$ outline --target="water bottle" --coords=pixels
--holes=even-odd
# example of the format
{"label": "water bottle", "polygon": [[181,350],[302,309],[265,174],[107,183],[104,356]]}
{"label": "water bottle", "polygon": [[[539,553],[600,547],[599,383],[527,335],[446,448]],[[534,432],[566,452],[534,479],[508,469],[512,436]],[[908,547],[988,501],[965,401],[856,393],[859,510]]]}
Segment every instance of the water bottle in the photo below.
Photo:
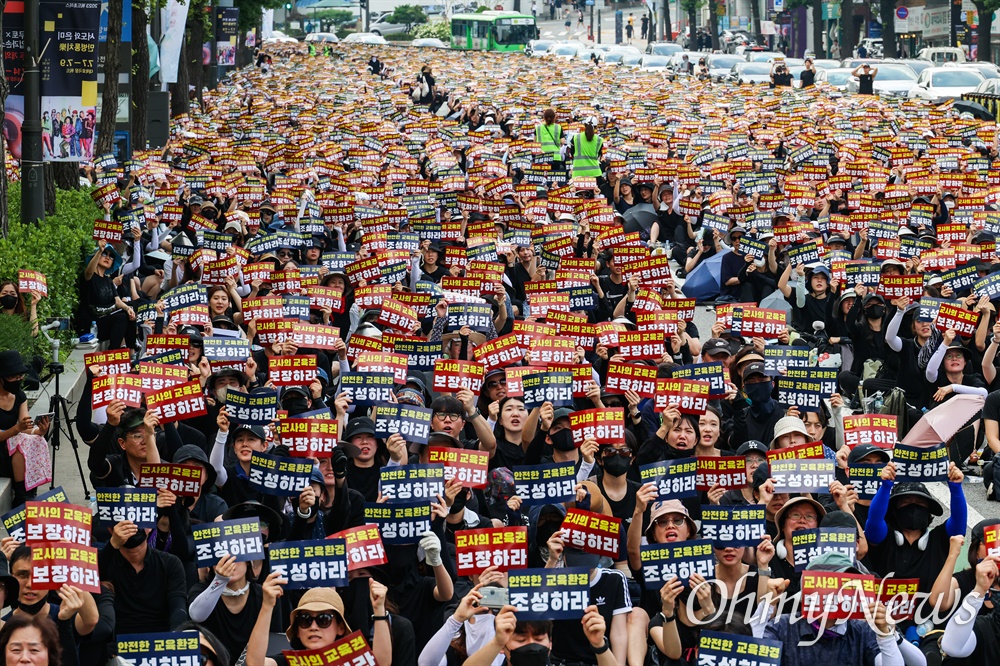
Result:
{"label": "water bottle", "polygon": [[93,337],[94,340],[96,340],[98,336],[98,330],[97,326],[96,321],[92,321],[91,327],[90,329],[90,333]]}

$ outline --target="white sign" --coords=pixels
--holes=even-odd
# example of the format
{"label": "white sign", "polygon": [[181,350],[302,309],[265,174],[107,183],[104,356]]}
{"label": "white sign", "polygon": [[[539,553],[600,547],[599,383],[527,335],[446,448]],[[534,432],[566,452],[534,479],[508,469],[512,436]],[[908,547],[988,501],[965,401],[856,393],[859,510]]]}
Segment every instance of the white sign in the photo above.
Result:
{"label": "white sign", "polygon": [[950,36],[950,15],[951,9],[948,5],[944,7],[930,8],[924,8],[922,16],[922,32],[925,39],[929,38],[946,36]]}
{"label": "white sign", "polygon": [[897,34],[908,33],[920,33],[923,29],[924,11],[924,7],[909,7],[906,18],[899,18],[898,16],[894,19],[895,31]]}

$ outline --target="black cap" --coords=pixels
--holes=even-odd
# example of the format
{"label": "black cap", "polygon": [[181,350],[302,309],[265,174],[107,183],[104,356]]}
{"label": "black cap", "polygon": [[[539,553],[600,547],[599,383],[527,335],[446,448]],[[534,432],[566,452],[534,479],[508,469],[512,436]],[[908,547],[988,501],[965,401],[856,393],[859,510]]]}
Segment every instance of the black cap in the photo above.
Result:
{"label": "black cap", "polygon": [[375,431],[375,426],[373,421],[367,417],[352,418],[348,423],[343,438],[344,441],[350,441],[353,437],[366,434],[374,437]]}
{"label": "black cap", "polygon": [[889,452],[872,444],[865,443],[855,446],[850,452],[848,456],[848,464],[858,464],[862,459],[871,454],[876,453],[880,454],[883,458],[883,462],[888,462],[890,458]]}
{"label": "black cap", "polygon": [[726,340],[719,338],[710,338],[702,347],[702,356],[718,354],[723,352],[731,356],[732,354],[729,344]]}
{"label": "black cap", "polygon": [[846,528],[857,529],[857,523],[854,517],[850,514],[843,511],[837,510],[828,513],[822,518],[819,527],[836,528]]}
{"label": "black cap", "polygon": [[1000,524],[1000,518],[988,518],[979,522],[972,528],[970,537],[973,542],[983,543],[985,536],[985,528]]}
{"label": "black cap", "polygon": [[241,424],[232,430],[234,439],[240,431],[246,430],[262,441],[266,441],[266,433],[263,426],[251,424]]}
{"label": "black cap", "polygon": [[944,513],[941,505],[929,492],[924,483],[918,482],[902,482],[895,485],[892,490],[890,501],[906,496],[914,496],[921,497],[927,500],[930,505],[931,513],[936,516],[940,516]]}
{"label": "black cap", "polygon": [[751,452],[757,452],[766,457],[766,454],[768,450],[767,446],[763,442],[756,440],[748,440],[739,446],[737,453],[738,456],[744,456]]}
{"label": "black cap", "polygon": [[758,361],[754,361],[745,366],[742,372],[742,378],[744,381],[754,374],[758,374],[766,376],[766,372],[765,363]]}
{"label": "black cap", "polygon": [[217,473],[203,449],[196,445],[188,444],[180,447],[174,455],[174,464],[180,464],[194,462],[198,463],[205,468],[205,483],[206,493],[211,491],[216,485]]}

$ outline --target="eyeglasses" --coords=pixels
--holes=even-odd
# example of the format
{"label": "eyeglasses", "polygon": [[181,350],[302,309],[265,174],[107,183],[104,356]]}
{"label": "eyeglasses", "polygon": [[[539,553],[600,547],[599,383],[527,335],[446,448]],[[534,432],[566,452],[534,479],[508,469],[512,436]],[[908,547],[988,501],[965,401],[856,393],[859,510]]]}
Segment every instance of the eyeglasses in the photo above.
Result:
{"label": "eyeglasses", "polygon": [[625,458],[633,458],[633,452],[630,447],[625,447],[617,448],[609,446],[601,449],[602,456],[606,458],[616,455]]}
{"label": "eyeglasses", "polygon": [[656,519],[655,524],[659,527],[668,527],[670,526],[679,527],[685,524],[686,520],[683,516],[669,517],[671,516],[662,516]]}
{"label": "eyeglasses", "polygon": [[818,517],[814,514],[804,514],[797,512],[788,515],[788,519],[797,522],[802,522],[808,524],[818,524]]}
{"label": "eyeglasses", "polygon": [[296,617],[295,623],[297,628],[302,629],[307,629],[315,622],[320,629],[325,629],[330,627],[335,617],[333,613],[321,613],[314,616],[307,613],[299,613]]}
{"label": "eyeglasses", "polygon": [[207,666],[210,664],[214,665],[218,663],[218,659],[217,655],[206,647],[202,646],[200,656],[200,666]]}
{"label": "eyeglasses", "polygon": [[463,420],[463,416],[460,414],[440,412],[434,412],[434,417],[446,422]]}
{"label": "eyeglasses", "polygon": [[947,360],[956,360],[964,358],[964,354],[960,352],[950,352],[946,353],[944,358]]}

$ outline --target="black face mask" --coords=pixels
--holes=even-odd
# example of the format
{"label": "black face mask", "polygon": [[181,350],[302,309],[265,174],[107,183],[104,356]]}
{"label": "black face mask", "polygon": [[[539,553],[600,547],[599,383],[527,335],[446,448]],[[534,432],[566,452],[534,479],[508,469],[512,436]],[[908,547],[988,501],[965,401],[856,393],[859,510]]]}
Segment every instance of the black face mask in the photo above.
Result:
{"label": "black face mask", "polygon": [[296,398],[287,400],[283,404],[284,408],[288,411],[290,416],[300,414],[309,411],[309,404],[305,398],[297,397]]}
{"label": "black face mask", "polygon": [[560,451],[571,451],[576,448],[573,439],[571,429],[567,428],[550,435],[553,448]]}
{"label": "black face mask", "polygon": [[137,533],[128,539],[122,546],[122,548],[129,549],[133,549],[138,547],[146,541],[147,535],[144,530],[140,529]]}
{"label": "black face mask", "polygon": [[617,477],[627,473],[631,464],[631,460],[618,455],[614,455],[603,459],[603,468],[606,474]]}
{"label": "black face mask", "polygon": [[23,612],[29,615],[35,615],[39,613],[47,602],[47,597],[43,597],[41,600],[31,605],[27,605],[18,601],[17,604],[18,608]]}
{"label": "black face mask", "polygon": [[865,314],[866,318],[874,320],[883,318],[885,311],[885,307],[882,305],[877,305],[866,309]]}
{"label": "black face mask", "polygon": [[203,210],[201,215],[207,219],[215,219],[218,213],[214,210],[211,209],[207,210]]}
{"label": "black face mask", "polygon": [[509,659],[512,666],[548,666],[550,653],[549,649],[540,643],[531,643],[509,651]]}
{"label": "black face mask", "polygon": [[0,297],[0,306],[4,309],[11,309],[15,307],[18,301],[18,296],[14,295],[8,295]]}
{"label": "black face mask", "polygon": [[9,393],[17,393],[20,389],[22,380],[12,380],[14,381],[3,380],[3,385],[5,390]]}
{"label": "black face mask", "polygon": [[929,508],[915,504],[910,504],[895,510],[895,521],[898,527],[909,530],[925,531],[931,523],[931,513]]}

